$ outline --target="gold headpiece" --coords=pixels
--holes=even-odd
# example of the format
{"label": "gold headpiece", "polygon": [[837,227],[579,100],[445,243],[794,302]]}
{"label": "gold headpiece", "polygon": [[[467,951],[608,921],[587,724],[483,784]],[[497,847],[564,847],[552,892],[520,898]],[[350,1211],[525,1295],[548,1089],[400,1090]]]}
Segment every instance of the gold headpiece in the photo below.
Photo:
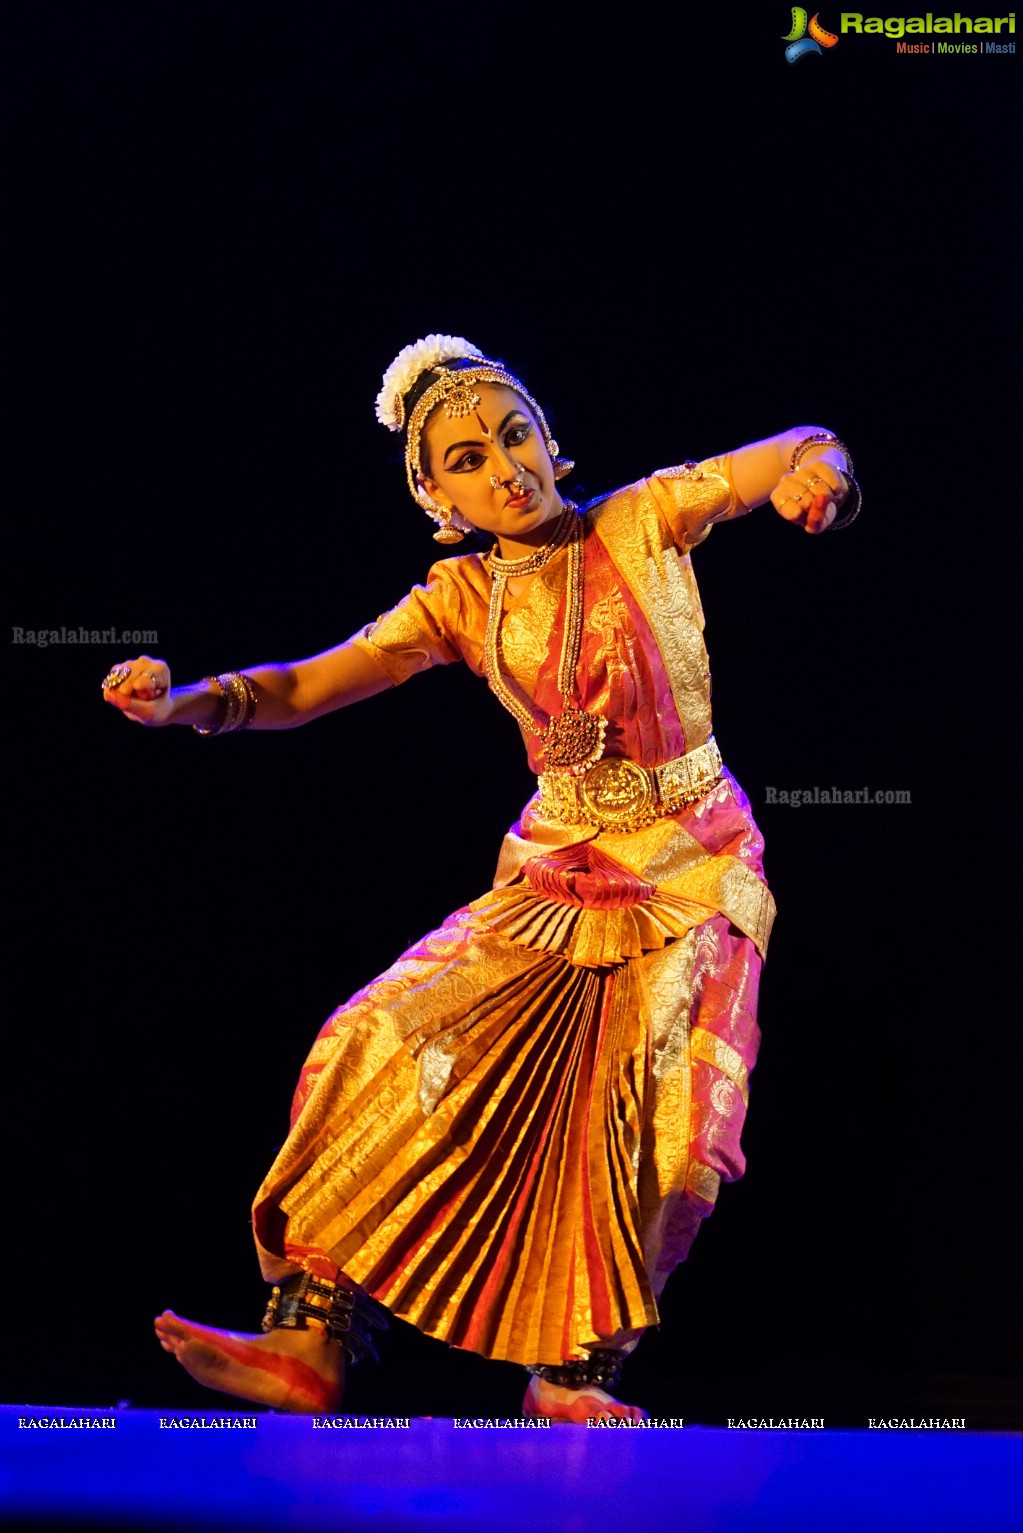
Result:
{"label": "gold headpiece", "polygon": [[494,362],[484,359],[478,364],[449,371],[440,364],[431,369],[441,375],[418,400],[408,420],[405,458],[408,485],[413,498],[435,520],[444,525],[451,515],[429,496],[418,481],[421,473],[421,435],[427,419],[435,408],[442,407],[448,419],[463,419],[480,405],[480,397],[475,388],[476,384],[493,384],[510,388],[526,402],[541,430],[549,456],[555,464],[555,477],[563,477],[573,466],[566,460],[560,460],[558,443],[552,438],[548,424],[541,408],[516,377]]}

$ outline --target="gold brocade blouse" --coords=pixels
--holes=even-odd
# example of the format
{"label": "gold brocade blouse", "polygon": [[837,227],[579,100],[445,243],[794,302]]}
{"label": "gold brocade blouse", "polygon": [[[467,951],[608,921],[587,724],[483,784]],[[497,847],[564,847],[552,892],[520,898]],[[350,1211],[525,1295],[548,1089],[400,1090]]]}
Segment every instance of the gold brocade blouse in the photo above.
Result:
{"label": "gold brocade blouse", "polygon": [[[493,890],[471,908],[519,942],[559,950],[575,962],[615,963],[678,936],[714,913],[722,912],[765,953],[775,908],[762,873],[762,840],[740,787],[726,770],[718,787],[703,799],[636,832],[611,832],[544,819],[537,794],[503,842]],[[703,635],[704,617],[689,553],[715,523],[747,512],[733,490],[729,457],[664,470],[604,497],[586,508],[584,624],[575,702],[609,720],[604,751],[653,768],[705,743],[711,732],[710,675]],[[481,677],[491,586],[484,555],[469,554],[437,562],[422,585],[351,639],[398,684],[429,666],[462,660]],[[516,598],[507,597],[500,635],[502,677],[537,718],[537,731],[522,733],[533,770],[542,771],[541,736],[551,713],[561,708],[556,683],[563,631],[568,558],[562,548]],[[650,895],[627,910],[556,909],[529,884],[529,865],[547,853],[588,844],[643,882]]]}

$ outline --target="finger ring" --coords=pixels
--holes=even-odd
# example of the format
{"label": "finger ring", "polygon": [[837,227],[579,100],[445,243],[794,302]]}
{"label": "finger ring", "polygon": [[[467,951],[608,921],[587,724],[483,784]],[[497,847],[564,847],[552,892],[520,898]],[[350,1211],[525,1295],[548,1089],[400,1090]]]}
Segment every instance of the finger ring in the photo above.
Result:
{"label": "finger ring", "polygon": [[102,689],[115,689],[130,677],[131,673],[130,665],[121,662],[110,670],[102,682]]}
{"label": "finger ring", "polygon": [[824,482],[821,476],[812,476],[806,483],[806,489],[808,490],[812,489],[812,486],[820,482]]}

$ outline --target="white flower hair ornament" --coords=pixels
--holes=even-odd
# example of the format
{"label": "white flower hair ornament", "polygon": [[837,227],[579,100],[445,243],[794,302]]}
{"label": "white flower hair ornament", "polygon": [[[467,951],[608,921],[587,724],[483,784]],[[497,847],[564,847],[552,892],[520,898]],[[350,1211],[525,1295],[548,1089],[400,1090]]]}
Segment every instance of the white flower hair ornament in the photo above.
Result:
{"label": "white flower hair ornament", "polygon": [[450,360],[474,358],[484,360],[484,354],[464,337],[439,334],[431,334],[403,348],[389,366],[383,376],[381,389],[376,400],[376,418],[391,431],[400,431],[405,423],[404,398],[423,372]]}

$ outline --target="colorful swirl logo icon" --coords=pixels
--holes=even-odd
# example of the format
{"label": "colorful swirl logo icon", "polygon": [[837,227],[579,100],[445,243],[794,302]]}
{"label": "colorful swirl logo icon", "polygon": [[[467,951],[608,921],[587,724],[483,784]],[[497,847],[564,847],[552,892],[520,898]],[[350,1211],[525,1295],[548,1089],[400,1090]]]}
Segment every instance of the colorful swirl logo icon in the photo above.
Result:
{"label": "colorful swirl logo icon", "polygon": [[825,29],[819,22],[819,13],[815,13],[809,20],[807,11],[802,6],[792,6],[792,29],[782,38],[788,45],[785,50],[785,56],[790,65],[806,54],[820,55],[823,48],[830,48],[835,46],[839,40],[838,36]]}

